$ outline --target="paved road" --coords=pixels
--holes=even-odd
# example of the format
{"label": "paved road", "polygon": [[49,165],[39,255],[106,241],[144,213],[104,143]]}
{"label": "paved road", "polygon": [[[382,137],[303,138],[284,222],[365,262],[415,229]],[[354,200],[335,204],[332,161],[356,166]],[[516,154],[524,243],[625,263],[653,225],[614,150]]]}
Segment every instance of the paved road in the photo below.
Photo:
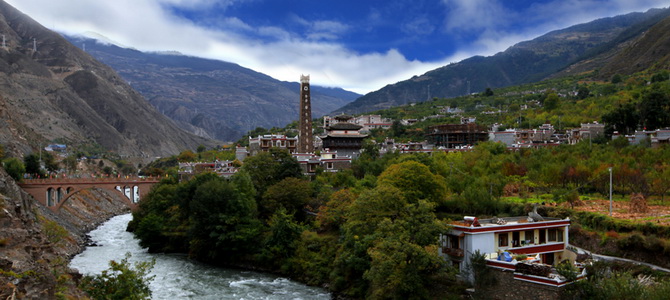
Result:
{"label": "paved road", "polygon": [[580,252],[591,256],[594,260],[613,261],[617,261],[630,263],[647,266],[655,270],[670,273],[670,269],[662,267],[648,263],[617,257],[609,256],[593,253],[587,250],[572,245],[569,246],[576,249]]}

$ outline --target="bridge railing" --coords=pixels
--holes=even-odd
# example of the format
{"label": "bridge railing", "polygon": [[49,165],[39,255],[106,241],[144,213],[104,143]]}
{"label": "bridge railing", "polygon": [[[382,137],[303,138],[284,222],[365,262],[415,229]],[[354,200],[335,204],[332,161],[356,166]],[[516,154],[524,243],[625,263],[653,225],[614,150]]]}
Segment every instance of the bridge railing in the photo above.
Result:
{"label": "bridge railing", "polygon": [[49,178],[27,179],[22,180],[21,184],[42,184],[65,183],[69,183],[73,184],[80,183],[89,183],[93,182],[104,183],[114,183],[143,182],[157,182],[164,178],[162,177],[92,177],[88,178]]}

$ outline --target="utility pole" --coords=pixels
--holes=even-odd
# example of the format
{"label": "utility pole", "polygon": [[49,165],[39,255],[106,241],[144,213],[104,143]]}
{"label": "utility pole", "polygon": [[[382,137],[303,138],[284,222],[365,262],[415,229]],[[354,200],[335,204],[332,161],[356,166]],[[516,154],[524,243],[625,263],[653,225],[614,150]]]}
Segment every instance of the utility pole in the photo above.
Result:
{"label": "utility pole", "polygon": [[35,53],[37,51],[36,40],[37,39],[33,38],[33,53]]}
{"label": "utility pole", "polygon": [[609,195],[610,205],[609,212],[610,218],[612,215],[612,167],[609,167],[610,183]]}

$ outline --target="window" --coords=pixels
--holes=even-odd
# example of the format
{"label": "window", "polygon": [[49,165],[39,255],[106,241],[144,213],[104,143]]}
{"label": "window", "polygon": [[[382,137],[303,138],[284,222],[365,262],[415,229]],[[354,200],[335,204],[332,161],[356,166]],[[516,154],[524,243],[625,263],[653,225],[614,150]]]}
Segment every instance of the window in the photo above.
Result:
{"label": "window", "polygon": [[557,241],[557,230],[555,229],[549,229],[548,232],[548,241],[553,242]]}
{"label": "window", "polygon": [[508,233],[501,233],[498,235],[499,239],[498,247],[507,247],[508,245]]}
{"label": "window", "polygon": [[525,239],[525,244],[533,244],[534,242],[534,230],[526,230],[524,236],[525,236],[524,241]]}
{"label": "window", "polygon": [[327,165],[327,169],[333,169],[333,163],[331,162],[327,162],[326,167]]}
{"label": "window", "polygon": [[454,235],[448,235],[449,239],[450,248],[458,249],[460,248],[459,244],[459,237]]}
{"label": "window", "polygon": [[563,233],[563,229],[557,229],[557,241],[559,242],[563,242],[564,235]]}

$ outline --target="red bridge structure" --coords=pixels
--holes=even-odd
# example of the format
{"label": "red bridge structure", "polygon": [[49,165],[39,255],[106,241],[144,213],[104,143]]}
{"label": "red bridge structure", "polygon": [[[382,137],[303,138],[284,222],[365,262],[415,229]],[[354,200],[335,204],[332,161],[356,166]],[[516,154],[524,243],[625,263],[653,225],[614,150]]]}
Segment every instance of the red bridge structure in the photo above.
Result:
{"label": "red bridge structure", "polygon": [[56,178],[34,179],[24,179],[19,185],[39,202],[56,213],[70,197],[78,192],[86,189],[97,188],[106,190],[119,195],[126,205],[134,210],[137,206],[138,201],[149,192],[152,186],[160,181],[160,178],[151,177],[147,178],[134,177],[130,178]]}

